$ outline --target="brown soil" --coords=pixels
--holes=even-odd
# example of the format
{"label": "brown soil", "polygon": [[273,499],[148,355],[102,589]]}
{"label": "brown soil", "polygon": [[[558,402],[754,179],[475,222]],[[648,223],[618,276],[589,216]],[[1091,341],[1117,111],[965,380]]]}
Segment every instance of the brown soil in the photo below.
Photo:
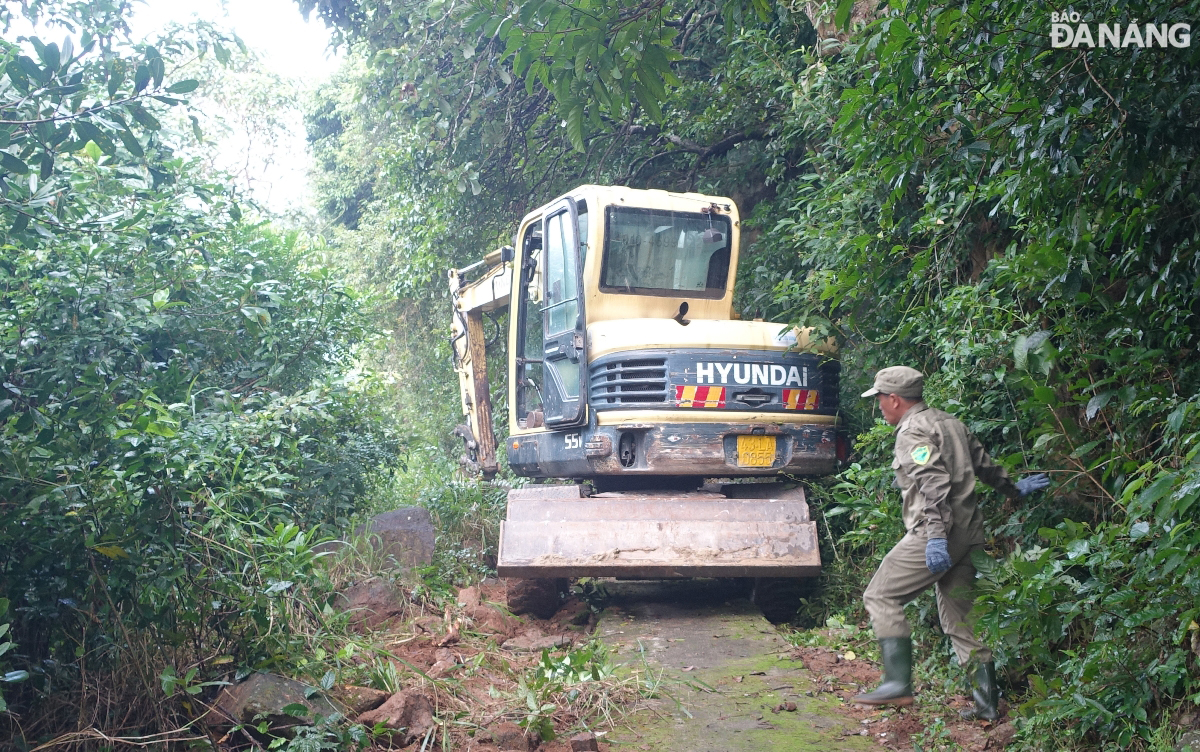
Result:
{"label": "brown soil", "polygon": [[[524,702],[516,695],[518,677],[529,674],[541,657],[541,651],[528,646],[555,643],[580,644],[589,640],[597,619],[586,604],[571,597],[548,619],[512,615],[503,606],[507,601],[506,583],[501,579],[461,590],[456,602],[440,612],[407,602],[402,609],[379,603],[379,611],[399,616],[369,632],[393,665],[406,692],[419,692],[430,700],[435,717],[456,719],[446,747],[467,752],[570,752],[569,736],[581,727],[581,711],[565,698],[558,698],[552,719],[559,738],[544,743],[516,725],[525,717]],[[801,661],[813,682],[812,696],[838,697],[842,702],[828,707],[847,727],[839,733],[866,736],[888,750],[912,750],[913,739],[941,717],[950,739],[969,752],[1005,749],[1015,732],[1010,723],[967,722],[958,717],[958,710],[969,706],[969,697],[957,696],[938,706],[918,694],[916,706],[903,709],[872,709],[852,704],[852,696],[875,687],[881,677],[876,663],[860,658],[846,660],[843,654],[827,647],[791,648],[790,658]],[[374,749],[398,749],[408,734],[377,737]],[[360,655],[358,659],[365,673],[379,656]],[[412,741],[406,749],[418,749],[424,737]],[[638,697],[621,698],[632,708]],[[611,747],[601,739],[598,749],[607,752]],[[561,655],[566,648],[550,648]]]}
{"label": "brown soil", "polygon": [[881,673],[877,664],[860,658],[851,661],[835,650],[821,647],[794,648],[792,656],[803,661],[817,683],[816,692],[833,694],[844,701],[839,710],[847,717],[853,719],[880,745],[892,750],[912,750],[912,736],[923,733],[937,718],[941,719],[952,740],[967,752],[1005,749],[1016,731],[1004,716],[997,722],[963,720],[958,712],[971,706],[971,698],[961,695],[950,697],[946,706],[923,703],[919,693],[915,706],[899,709],[879,709],[856,705],[852,701],[853,695],[873,689],[880,681]]}
{"label": "brown soil", "polygon": [[[572,645],[588,641],[595,619],[587,605],[574,598],[567,599],[550,619],[511,615],[503,606],[507,601],[506,583],[502,579],[460,590],[456,601],[440,613],[426,606],[408,603],[403,610],[386,603],[368,603],[363,607],[394,616],[404,611],[404,616],[367,632],[384,652],[376,655],[361,654],[357,659],[364,672],[377,669],[380,659],[391,663],[406,692],[420,692],[432,702],[435,717],[456,719],[447,748],[475,752],[570,752],[569,733],[576,733],[581,719],[569,702],[559,701],[552,718],[559,738],[546,743],[525,732],[518,724],[524,717],[525,701],[517,696],[517,679],[531,670],[541,658],[542,649],[529,649],[530,645],[563,644],[550,652],[561,654]],[[408,734],[376,737],[375,749],[398,749],[407,740]],[[419,749],[423,735],[403,748]],[[381,713],[365,713],[368,721]],[[600,750],[609,750],[605,742],[600,742]],[[442,749],[440,739],[431,748]]]}

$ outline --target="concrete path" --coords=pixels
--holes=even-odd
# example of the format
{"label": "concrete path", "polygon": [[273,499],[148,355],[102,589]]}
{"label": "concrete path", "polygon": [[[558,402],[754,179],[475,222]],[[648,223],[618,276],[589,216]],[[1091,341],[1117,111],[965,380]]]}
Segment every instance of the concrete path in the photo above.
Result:
{"label": "concrete path", "polygon": [[[596,635],[614,651],[617,662],[629,664],[645,663],[665,678],[652,708],[635,714],[607,737],[613,748],[654,752],[789,752],[875,749],[871,740],[859,734],[861,727],[836,712],[829,697],[813,693],[812,678],[800,662],[788,659],[788,644],[731,583],[688,581],[676,583],[608,583],[612,599],[600,618]],[[794,703],[795,710],[774,712],[780,704]]]}

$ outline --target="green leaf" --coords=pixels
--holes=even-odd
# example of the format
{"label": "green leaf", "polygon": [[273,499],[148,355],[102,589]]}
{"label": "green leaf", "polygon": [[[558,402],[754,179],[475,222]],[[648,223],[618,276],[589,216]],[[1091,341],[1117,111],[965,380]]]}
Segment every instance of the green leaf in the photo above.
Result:
{"label": "green leaf", "polygon": [[286,590],[294,585],[294,582],[290,580],[282,580],[273,583],[263,591],[267,595],[272,595]]}
{"label": "green leaf", "polygon": [[568,139],[572,146],[576,151],[581,153],[585,151],[583,132],[584,105],[581,103],[575,105],[569,112],[566,119],[566,127]]}
{"label": "green leaf", "polygon": [[1142,491],[1132,505],[1131,503],[1128,513],[1131,517],[1139,517],[1147,513],[1158,501],[1169,493],[1174,486],[1177,476],[1171,471],[1158,476],[1153,483]]}
{"label": "green leaf", "polygon": [[128,130],[120,130],[118,133],[119,137],[126,148],[130,153],[139,158],[144,157],[145,153],[143,148],[134,134]]}
{"label": "green leaf", "polygon": [[189,93],[198,88],[199,84],[198,80],[192,79],[187,79],[173,84],[167,88],[167,92],[174,94],[184,94]]}
{"label": "green leaf", "polygon": [[19,56],[16,62],[29,78],[44,84],[49,81],[52,72],[45,71],[31,58],[27,56]]}
{"label": "green leaf", "polygon": [[89,140],[85,145],[83,150],[86,155],[94,161],[98,161],[103,156],[103,152],[94,140]]}
{"label": "green leaf", "polygon": [[282,713],[293,717],[304,718],[308,717],[310,713],[310,709],[305,705],[298,703],[292,703],[282,708]]}
{"label": "green leaf", "polygon": [[73,125],[74,130],[81,141],[94,141],[99,142],[103,137],[101,130],[95,125],[87,120],[78,120]]}
{"label": "green leaf", "polygon": [[1055,392],[1052,388],[1045,386],[1036,386],[1033,391],[1034,398],[1043,403],[1049,405],[1054,405],[1056,402],[1056,396]]}
{"label": "green leaf", "polygon": [[7,152],[0,151],[0,165],[5,171],[21,175],[29,174],[29,168],[27,164],[17,157]]}
{"label": "green leaf", "polygon": [[1167,428],[1169,432],[1176,434],[1180,431],[1185,417],[1192,403],[1184,403],[1171,412],[1166,419]]}
{"label": "green leaf", "polygon": [[110,98],[115,97],[117,92],[124,81],[124,72],[118,61],[115,61],[109,65],[107,88]]}
{"label": "green leaf", "polygon": [[119,230],[126,229],[140,222],[145,216],[147,212],[147,208],[143,207],[139,209],[139,211],[132,216],[114,225],[113,230]]}
{"label": "green leaf", "polygon": [[1059,438],[1061,434],[1052,432],[1039,435],[1033,446],[1033,450],[1035,451],[1039,450],[1055,439]]}
{"label": "green leaf", "polygon": [[634,83],[633,89],[638,101],[654,121],[661,121],[663,117],[658,101],[642,82],[638,81]]}
{"label": "green leaf", "polygon": [[1094,395],[1089,401],[1086,407],[1085,414],[1088,421],[1092,420],[1100,410],[1106,406],[1113,396],[1113,391],[1109,390]]}
{"label": "green leaf", "polygon": [[47,69],[53,72],[57,72],[61,65],[60,53],[57,44],[51,43],[38,50],[40,56]]}
{"label": "green leaf", "polygon": [[1013,347],[1014,365],[1017,370],[1028,371],[1028,339],[1023,335],[1019,335],[1015,338]]}
{"label": "green leaf", "polygon": [[855,0],[839,0],[834,19],[834,23],[839,30],[848,30],[848,24]]}
{"label": "green leaf", "polygon": [[146,433],[159,436],[166,438],[172,438],[176,436],[177,432],[174,427],[169,424],[155,421],[151,421],[145,428]]}
{"label": "green leaf", "polygon": [[165,73],[165,65],[162,57],[155,57],[149,61],[149,68],[151,77],[156,88],[161,86]]}
{"label": "green leaf", "polygon": [[74,49],[73,42],[70,36],[65,36],[61,48],[61,60],[62,62],[60,68],[64,70],[69,67],[71,61],[74,55]]}
{"label": "green leaf", "polygon": [[134,93],[139,93],[146,88],[150,81],[151,75],[150,69],[145,63],[137,67],[134,77]]}
{"label": "green leaf", "polygon": [[159,121],[147,112],[144,107],[136,103],[131,103],[128,108],[130,114],[138,123],[151,130],[157,130],[161,128]]}

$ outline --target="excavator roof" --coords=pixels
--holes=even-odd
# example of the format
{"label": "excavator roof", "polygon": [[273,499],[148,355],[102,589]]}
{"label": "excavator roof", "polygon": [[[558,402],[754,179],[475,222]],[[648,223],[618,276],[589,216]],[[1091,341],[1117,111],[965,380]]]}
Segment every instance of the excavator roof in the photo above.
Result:
{"label": "excavator roof", "polygon": [[[605,186],[584,184],[562,195],[577,199],[584,198],[594,198],[600,205],[625,203],[632,206],[671,209],[679,211],[702,211],[706,208],[737,217],[737,208],[734,202],[727,197],[688,192],[675,192],[658,189],[641,189],[618,186]],[[548,202],[527,215],[527,219],[537,215],[562,197],[558,197],[553,201]]]}

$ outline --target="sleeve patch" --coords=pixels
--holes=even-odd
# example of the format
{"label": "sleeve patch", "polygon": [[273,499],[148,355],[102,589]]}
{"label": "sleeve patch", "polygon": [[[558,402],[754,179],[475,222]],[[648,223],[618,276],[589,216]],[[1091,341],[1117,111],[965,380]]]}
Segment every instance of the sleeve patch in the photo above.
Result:
{"label": "sleeve patch", "polygon": [[911,455],[913,461],[919,465],[925,465],[929,461],[931,454],[930,446],[924,445],[919,445],[912,450]]}

